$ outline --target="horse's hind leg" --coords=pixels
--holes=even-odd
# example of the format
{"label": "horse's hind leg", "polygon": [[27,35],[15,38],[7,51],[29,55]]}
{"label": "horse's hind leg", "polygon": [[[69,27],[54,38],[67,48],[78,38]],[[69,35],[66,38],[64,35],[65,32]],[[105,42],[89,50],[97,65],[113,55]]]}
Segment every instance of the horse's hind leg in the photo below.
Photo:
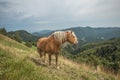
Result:
{"label": "horse's hind leg", "polygon": [[37,49],[39,54],[42,59],[42,52],[38,47]]}
{"label": "horse's hind leg", "polygon": [[44,63],[46,58],[46,53],[44,52],[43,51],[44,59]]}
{"label": "horse's hind leg", "polygon": [[56,61],[56,67],[59,68],[57,65],[58,65],[58,53],[55,53]]}

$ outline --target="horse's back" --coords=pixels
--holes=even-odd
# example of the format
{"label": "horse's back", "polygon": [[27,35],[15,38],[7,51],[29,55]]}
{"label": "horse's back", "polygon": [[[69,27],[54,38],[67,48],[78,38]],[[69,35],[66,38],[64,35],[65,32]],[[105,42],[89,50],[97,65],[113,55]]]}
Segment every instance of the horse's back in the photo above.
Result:
{"label": "horse's back", "polygon": [[56,42],[53,38],[53,36],[49,36],[51,37],[44,37],[39,39],[37,43],[37,48],[40,49],[41,49],[41,51],[50,53],[54,53],[58,51],[59,48],[57,44],[56,46]]}
{"label": "horse's back", "polygon": [[37,42],[37,48],[38,48],[47,42],[48,38],[46,37],[42,37],[44,38],[39,38]]}

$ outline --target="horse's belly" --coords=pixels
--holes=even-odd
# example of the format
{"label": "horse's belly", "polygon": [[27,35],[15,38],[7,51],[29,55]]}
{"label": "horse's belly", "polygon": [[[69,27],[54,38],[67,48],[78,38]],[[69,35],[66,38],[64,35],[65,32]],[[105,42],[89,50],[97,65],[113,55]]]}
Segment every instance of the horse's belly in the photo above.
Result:
{"label": "horse's belly", "polygon": [[49,45],[48,48],[47,46],[45,51],[49,53],[55,53],[59,51],[59,48],[58,47]]}
{"label": "horse's belly", "polygon": [[44,41],[41,41],[39,45],[39,47],[43,52],[50,53],[55,53],[59,51],[59,46],[55,45],[53,42],[49,41],[50,42],[46,41],[48,42]]}

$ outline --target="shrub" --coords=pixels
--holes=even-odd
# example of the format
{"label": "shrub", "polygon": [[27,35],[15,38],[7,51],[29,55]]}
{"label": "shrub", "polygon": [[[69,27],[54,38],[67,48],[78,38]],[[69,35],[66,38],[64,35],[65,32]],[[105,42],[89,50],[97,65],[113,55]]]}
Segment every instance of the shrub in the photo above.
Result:
{"label": "shrub", "polygon": [[0,30],[0,34],[7,35],[7,32],[5,28],[1,28]]}
{"label": "shrub", "polygon": [[30,42],[26,42],[25,45],[28,47],[32,47],[32,44]]}

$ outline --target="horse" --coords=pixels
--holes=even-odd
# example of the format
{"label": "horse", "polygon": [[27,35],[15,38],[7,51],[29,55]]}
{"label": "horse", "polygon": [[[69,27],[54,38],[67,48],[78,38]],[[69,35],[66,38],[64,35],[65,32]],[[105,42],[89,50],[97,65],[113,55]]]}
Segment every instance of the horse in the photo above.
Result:
{"label": "horse", "polygon": [[51,55],[54,54],[55,54],[56,60],[56,66],[57,68],[58,60],[58,56],[61,46],[66,42],[68,42],[72,44],[78,44],[78,40],[75,34],[72,30],[69,30],[65,31],[57,31],[53,33],[47,37],[39,38],[37,42],[37,49],[40,56],[42,59],[43,54],[44,56],[44,60],[45,58],[46,53],[48,53],[49,63],[50,66],[51,64]]}

